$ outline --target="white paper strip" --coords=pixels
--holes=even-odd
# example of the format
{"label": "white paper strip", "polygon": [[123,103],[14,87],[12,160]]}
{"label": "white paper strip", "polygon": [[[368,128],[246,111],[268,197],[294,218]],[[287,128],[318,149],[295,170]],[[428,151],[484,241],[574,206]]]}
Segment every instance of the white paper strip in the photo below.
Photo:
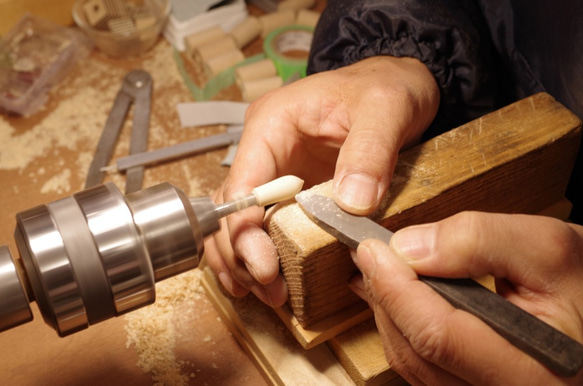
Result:
{"label": "white paper strip", "polygon": [[225,101],[212,101],[208,102],[178,103],[177,108],[182,127],[188,127],[205,126],[223,124],[243,124],[246,110],[250,103]]}

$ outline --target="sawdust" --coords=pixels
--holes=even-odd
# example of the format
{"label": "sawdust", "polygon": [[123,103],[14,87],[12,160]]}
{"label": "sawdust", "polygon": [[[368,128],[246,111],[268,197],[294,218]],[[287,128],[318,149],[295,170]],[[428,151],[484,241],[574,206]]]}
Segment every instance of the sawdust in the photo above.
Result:
{"label": "sawdust", "polygon": [[55,175],[45,183],[41,188],[40,193],[45,194],[55,192],[59,194],[67,193],[71,191],[70,181],[71,175],[71,170],[67,168],[63,170],[59,173]]}
{"label": "sawdust", "polygon": [[186,177],[186,179],[189,185],[188,189],[186,192],[189,196],[194,197],[198,197],[204,195],[205,193],[202,189],[200,181],[192,176],[191,170],[188,166],[184,165],[183,165],[182,169]]}
{"label": "sawdust", "polygon": [[172,59],[172,55],[173,47],[166,44],[162,44],[155,46],[143,63],[143,69],[151,74],[157,87],[177,87],[175,86],[185,87],[176,65]]}
{"label": "sawdust", "polygon": [[64,101],[40,123],[20,135],[13,135],[14,131],[10,126],[2,125],[0,148],[0,154],[18,154],[18,157],[0,157],[0,168],[7,170],[24,169],[36,158],[46,156],[50,150],[56,147],[63,147],[74,151],[80,141],[90,141],[98,139],[99,129],[103,123],[102,116],[94,112],[104,103],[104,93],[86,87],[69,99]]}
{"label": "sawdust", "polygon": [[[0,170],[15,170],[22,172],[30,166],[36,160],[45,157],[57,158],[55,164],[59,166],[64,166],[63,157],[57,149],[65,149],[76,152],[83,144],[93,144],[98,140],[107,112],[102,110],[115,93],[114,89],[99,89],[88,87],[76,87],[75,81],[59,90],[65,98],[41,121],[30,129],[22,133],[18,133],[8,120],[0,116]],[[58,170],[56,175],[50,178],[41,189],[41,193],[58,192],[67,192],[71,190],[70,179],[73,173],[71,169]],[[84,153],[80,153],[79,160],[74,171],[78,174],[85,172],[91,159]],[[39,175],[48,174],[48,170],[42,164],[35,174]]]}
{"label": "sawdust", "polygon": [[[0,115],[0,169],[23,171],[39,159],[59,156],[55,149],[64,148],[78,153],[77,164],[67,172],[59,170],[43,187],[41,193],[70,191],[70,177],[75,176],[83,181],[94,154],[94,147],[101,134],[116,94],[127,71],[96,60],[87,60],[80,64],[81,76],[72,76],[65,79],[52,93],[52,97],[60,100],[58,105],[43,119],[29,130],[19,133],[8,120]],[[184,101],[182,92],[163,92],[171,89],[184,88],[183,82],[173,61],[168,59],[172,56],[172,47],[166,44],[161,44],[156,46],[144,61],[142,65],[145,70],[150,72],[154,80],[154,87],[161,89],[165,96],[165,104],[174,105]],[[173,119],[178,123],[175,110],[164,109],[155,114],[151,114],[149,134],[149,142],[155,147],[163,147],[169,138],[163,124]],[[127,154],[129,145],[126,141],[119,141],[116,152]],[[126,120],[122,131],[128,131],[127,126],[131,126],[131,116]]]}
{"label": "sawdust", "polygon": [[182,361],[175,357],[174,350],[177,339],[177,335],[174,322],[175,310],[185,303],[200,300],[203,292],[201,284],[202,274],[200,270],[196,269],[156,284],[156,303],[125,315],[126,323],[125,329],[127,334],[126,347],[134,347],[139,357],[137,365],[142,371],[151,374],[154,385],[187,385],[190,379],[196,374],[189,368],[191,364],[187,361]]}

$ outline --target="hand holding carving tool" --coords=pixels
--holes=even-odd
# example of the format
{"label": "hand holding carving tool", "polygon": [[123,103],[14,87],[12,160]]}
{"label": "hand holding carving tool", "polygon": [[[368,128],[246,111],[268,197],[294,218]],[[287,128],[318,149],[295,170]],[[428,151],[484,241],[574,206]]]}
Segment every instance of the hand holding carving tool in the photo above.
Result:
{"label": "hand holding carving tool", "polygon": [[[515,346],[561,376],[576,376],[583,364],[583,345],[494,293],[470,279],[450,279],[419,276],[419,280],[425,283],[456,307],[475,315]],[[306,192],[296,195],[296,199],[309,218],[327,232],[352,249],[356,249],[361,241],[371,238],[388,243],[393,233],[366,217],[352,215],[344,211],[331,198]]]}

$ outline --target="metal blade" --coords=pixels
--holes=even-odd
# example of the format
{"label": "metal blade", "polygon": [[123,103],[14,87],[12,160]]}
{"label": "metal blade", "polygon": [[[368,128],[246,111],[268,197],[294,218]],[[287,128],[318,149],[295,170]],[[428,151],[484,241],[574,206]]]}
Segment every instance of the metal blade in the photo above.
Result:
{"label": "metal blade", "polygon": [[[583,345],[494,293],[470,279],[448,279],[419,276],[419,280],[423,281],[457,308],[467,311],[478,317],[511,343],[559,375],[567,377],[576,375],[583,365]],[[393,233],[368,218],[349,214],[336,205],[333,199],[308,192],[303,192],[295,196],[297,201],[308,216],[323,229],[351,248],[356,249],[359,243],[368,238],[378,239],[388,243]]]}
{"label": "metal blade", "polygon": [[327,232],[337,238],[339,241],[353,249],[357,248],[359,243],[366,239],[379,239],[388,244],[393,233],[372,221],[366,217],[354,215],[344,211],[330,198],[316,194],[312,194],[304,191],[296,195],[296,199],[310,219],[317,224]]}
{"label": "metal blade", "polygon": [[[124,78],[122,85],[115,99],[96,149],[95,155],[88,172],[85,189],[100,184],[105,174],[104,170],[112,155],[122,127],[132,103],[134,104],[134,116],[130,147],[130,154],[135,154],[145,152],[147,147],[152,86],[152,78],[147,72],[140,70],[129,71]],[[143,173],[143,167],[136,167],[127,171],[126,194],[140,189],[142,185]]]}
{"label": "metal blade", "polygon": [[[143,153],[147,150],[148,136],[150,121],[151,99],[153,81],[149,73],[142,70],[136,70],[131,72],[126,76],[125,83],[126,89],[134,95],[134,109],[133,124],[130,143],[130,155]],[[144,170],[144,166],[136,166],[127,170],[126,175],[126,194],[134,192],[142,188]]]}
{"label": "metal blade", "polygon": [[95,155],[89,169],[85,184],[85,188],[89,188],[97,185],[101,183],[105,174],[102,170],[110,160],[113,152],[127,113],[132,102],[132,98],[126,94],[120,91],[116,97],[96,149]]}

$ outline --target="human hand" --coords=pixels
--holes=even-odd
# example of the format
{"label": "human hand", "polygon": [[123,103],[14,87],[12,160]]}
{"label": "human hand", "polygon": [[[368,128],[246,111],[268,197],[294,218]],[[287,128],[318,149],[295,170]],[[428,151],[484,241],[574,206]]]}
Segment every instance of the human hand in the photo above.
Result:
{"label": "human hand", "polygon": [[[215,196],[217,204],[229,200],[282,175],[292,174],[304,179],[306,187],[334,178],[334,194],[339,205],[352,212],[362,214],[373,211],[386,193],[399,150],[416,142],[435,116],[439,103],[439,92],[433,77],[425,65],[415,59],[383,56],[371,58],[340,69],[313,75],[272,92],[253,103],[247,111],[244,132],[228,177]],[[274,245],[263,229],[263,209],[251,208],[230,216],[223,222],[221,231],[205,245],[207,261],[225,288],[233,295],[240,296],[252,291],[264,302],[273,306],[281,306],[287,300],[287,289],[279,271],[279,263]]]}
{"label": "human hand", "polygon": [[412,384],[505,384],[565,384],[580,385],[583,381],[583,370],[574,378],[560,378],[538,362],[509,343],[476,317],[466,312],[456,309],[426,285],[417,279],[417,275],[458,278],[483,276],[489,274],[496,278],[497,292],[513,303],[578,341],[583,342],[583,227],[554,219],[536,216],[491,214],[472,212],[465,212],[436,223],[407,228],[395,233],[389,245],[377,240],[365,240],[353,255],[356,264],[364,276],[351,282],[355,292],[368,301],[373,309],[387,358],[392,368]]}

